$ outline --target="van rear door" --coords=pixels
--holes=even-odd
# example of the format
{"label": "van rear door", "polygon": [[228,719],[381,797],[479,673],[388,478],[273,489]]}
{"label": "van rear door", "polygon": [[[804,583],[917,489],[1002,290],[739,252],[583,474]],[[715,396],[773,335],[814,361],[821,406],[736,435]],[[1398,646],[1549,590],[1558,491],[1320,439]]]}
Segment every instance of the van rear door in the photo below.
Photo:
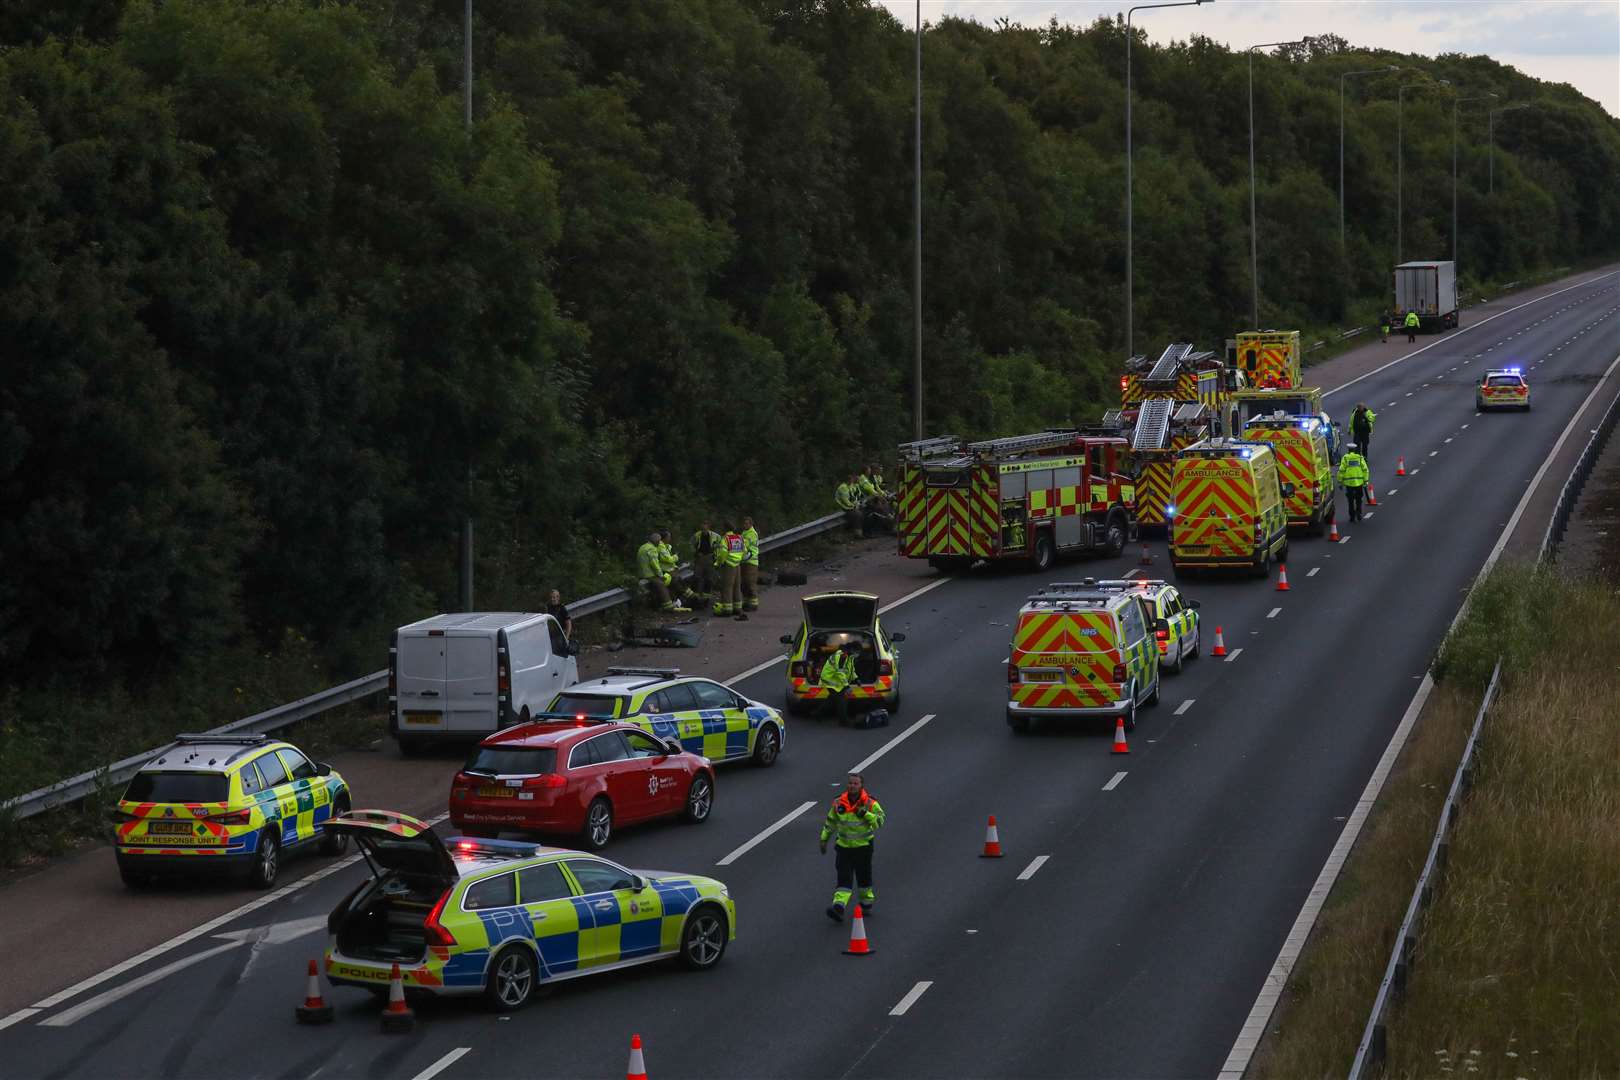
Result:
{"label": "van rear door", "polygon": [[495,645],[495,634],[488,630],[458,631],[450,630],[445,637],[445,693],[448,730],[455,732],[492,732],[497,730],[497,687]]}
{"label": "van rear door", "polygon": [[1255,547],[1253,531],[1257,508],[1255,502],[1255,483],[1249,461],[1234,455],[1230,458],[1195,457],[1178,460],[1175,472],[1175,516],[1173,545],[1176,553],[1207,558],[1249,558]]}
{"label": "van rear door", "polygon": [[413,732],[442,732],[446,730],[445,713],[447,704],[445,692],[446,663],[445,638],[442,631],[401,629],[397,639],[397,685],[398,731],[402,734]]}

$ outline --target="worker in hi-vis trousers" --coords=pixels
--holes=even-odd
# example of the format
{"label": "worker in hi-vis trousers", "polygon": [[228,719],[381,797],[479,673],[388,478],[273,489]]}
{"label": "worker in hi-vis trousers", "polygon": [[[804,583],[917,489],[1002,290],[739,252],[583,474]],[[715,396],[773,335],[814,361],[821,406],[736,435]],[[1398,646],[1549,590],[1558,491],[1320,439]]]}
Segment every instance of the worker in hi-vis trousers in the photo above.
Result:
{"label": "worker in hi-vis trousers", "polygon": [[834,838],[837,881],[832,903],[826,910],[827,917],[841,922],[856,886],[860,888],[860,905],[868,912],[875,903],[875,892],[872,882],[872,863],[875,834],[885,823],[885,811],[879,802],[865,789],[862,774],[853,772],[848,775],[846,789],[831,805],[820,833],[820,851],[825,854],[829,838]]}

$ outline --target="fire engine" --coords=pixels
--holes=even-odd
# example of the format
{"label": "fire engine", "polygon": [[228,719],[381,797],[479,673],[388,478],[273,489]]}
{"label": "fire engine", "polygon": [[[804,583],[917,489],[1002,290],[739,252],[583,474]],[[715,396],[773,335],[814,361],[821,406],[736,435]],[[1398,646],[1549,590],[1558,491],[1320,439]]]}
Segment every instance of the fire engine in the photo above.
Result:
{"label": "fire engine", "polygon": [[1059,555],[1084,551],[1117,556],[1136,535],[1135,490],[1128,468],[1126,441],[1116,433],[1097,429],[1066,429],[967,443],[951,435],[902,444],[899,448],[897,535],[900,555],[925,559],[944,573],[964,570],[978,560],[1024,559],[1038,570],[1047,570]]}

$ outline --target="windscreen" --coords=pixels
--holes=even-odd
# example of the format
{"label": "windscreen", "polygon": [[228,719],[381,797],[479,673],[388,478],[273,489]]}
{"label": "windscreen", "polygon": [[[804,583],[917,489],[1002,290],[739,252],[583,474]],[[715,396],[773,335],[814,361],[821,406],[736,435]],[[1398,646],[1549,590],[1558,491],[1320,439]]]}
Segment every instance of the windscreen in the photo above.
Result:
{"label": "windscreen", "polygon": [[539,775],[555,772],[556,749],[549,747],[478,746],[472,750],[463,771],[493,776],[500,775]]}
{"label": "windscreen", "polygon": [[620,716],[618,705],[623,699],[614,695],[563,693],[556,697],[547,711],[557,713],[584,714],[588,716]]}
{"label": "windscreen", "polygon": [[190,803],[225,802],[229,797],[229,778],[221,774],[190,772],[140,772],[131,779],[124,797],[127,802]]}
{"label": "windscreen", "polygon": [[1486,385],[1496,387],[1516,387],[1520,385],[1520,377],[1512,375],[1501,375],[1487,377]]}

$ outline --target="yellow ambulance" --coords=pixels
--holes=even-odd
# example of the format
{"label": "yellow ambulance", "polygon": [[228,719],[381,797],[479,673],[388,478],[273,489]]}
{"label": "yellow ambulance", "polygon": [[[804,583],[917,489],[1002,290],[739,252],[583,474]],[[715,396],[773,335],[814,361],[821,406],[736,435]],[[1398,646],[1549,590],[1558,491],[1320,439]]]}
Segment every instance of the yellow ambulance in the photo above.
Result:
{"label": "yellow ambulance", "polygon": [[1225,438],[1205,439],[1179,452],[1172,480],[1173,504],[1169,511],[1169,547],[1174,574],[1192,569],[1248,569],[1257,576],[1268,576],[1272,560],[1285,561],[1288,549],[1287,520],[1284,499],[1294,493],[1293,485],[1280,479],[1276,453],[1268,443]]}
{"label": "yellow ambulance", "polygon": [[1278,413],[1250,420],[1243,430],[1243,437],[1250,441],[1270,443],[1276,456],[1280,482],[1292,485],[1293,490],[1284,500],[1288,527],[1309,530],[1319,536],[1325,535],[1335,515],[1336,504],[1328,442],[1323,423],[1318,417]]}

